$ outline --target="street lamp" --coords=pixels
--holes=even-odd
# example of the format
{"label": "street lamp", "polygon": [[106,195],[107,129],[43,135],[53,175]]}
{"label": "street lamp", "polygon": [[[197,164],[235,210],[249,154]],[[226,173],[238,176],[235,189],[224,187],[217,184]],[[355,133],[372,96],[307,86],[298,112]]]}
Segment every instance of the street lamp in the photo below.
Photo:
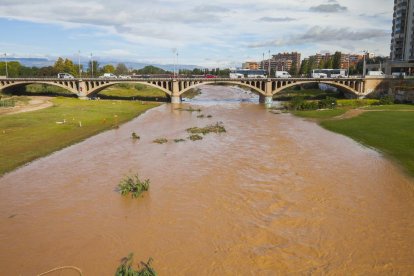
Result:
{"label": "street lamp", "polygon": [[79,74],[79,78],[81,78],[81,73],[80,58],[80,50],[78,50],[78,60]]}
{"label": "street lamp", "polygon": [[93,60],[93,54],[92,53],[90,54],[91,60],[91,78],[93,78],[93,69],[94,65]]}
{"label": "street lamp", "polygon": [[8,54],[4,53],[5,59],[5,64],[6,74],[6,78],[8,78],[8,66],[7,59],[7,55]]}
{"label": "street lamp", "polygon": [[348,54],[348,79],[350,76],[350,54]]}
{"label": "street lamp", "polygon": [[267,52],[269,53],[268,68],[268,78],[272,77],[270,76],[271,70],[270,66],[271,68],[270,63],[270,50]]}
{"label": "street lamp", "polygon": [[363,60],[363,75],[361,76],[365,77],[366,73],[366,55],[367,51],[365,50],[361,51],[364,53]]}

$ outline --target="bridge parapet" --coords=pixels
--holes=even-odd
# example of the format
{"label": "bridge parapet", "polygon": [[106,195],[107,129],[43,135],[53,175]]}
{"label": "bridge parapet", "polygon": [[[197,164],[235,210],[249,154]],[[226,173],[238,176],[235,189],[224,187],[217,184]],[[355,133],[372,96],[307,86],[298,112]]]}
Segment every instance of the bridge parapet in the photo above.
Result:
{"label": "bridge parapet", "polygon": [[301,84],[312,83],[324,83],[352,93],[359,97],[365,96],[376,89],[385,82],[389,82],[395,79],[375,78],[323,78],[319,79],[309,78],[271,78],[267,79],[261,78],[243,78],[239,79],[223,78],[139,78],[121,79],[99,78],[82,78],[72,79],[50,78],[5,78],[0,80],[0,89],[31,84],[46,84],[58,86],[64,88],[81,97],[88,97],[110,86],[121,83],[139,83],[151,86],[161,90],[171,97],[172,101],[179,102],[182,94],[191,89],[201,85],[225,83],[239,85],[252,89],[260,95],[262,101],[270,101],[274,94],[280,93],[284,89]]}

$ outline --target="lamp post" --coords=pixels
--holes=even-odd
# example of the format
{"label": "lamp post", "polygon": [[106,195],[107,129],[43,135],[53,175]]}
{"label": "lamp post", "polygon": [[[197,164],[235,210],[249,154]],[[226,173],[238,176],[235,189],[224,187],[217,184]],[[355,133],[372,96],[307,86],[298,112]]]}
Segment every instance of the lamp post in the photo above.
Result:
{"label": "lamp post", "polygon": [[363,50],[364,55],[363,58],[363,75],[361,76],[365,77],[366,73],[366,55],[367,51],[365,50]]}
{"label": "lamp post", "polygon": [[78,50],[78,64],[79,74],[79,78],[81,78],[81,73],[80,58],[80,50]]}
{"label": "lamp post", "polygon": [[270,50],[267,52],[269,53],[268,68],[268,78],[270,78],[271,69],[270,66],[271,68],[270,63]]}
{"label": "lamp post", "polygon": [[90,54],[91,58],[91,78],[93,78],[93,69],[94,65],[93,60],[93,54],[92,53]]}
{"label": "lamp post", "polygon": [[348,54],[348,73],[347,71],[348,75],[348,79],[350,76],[350,54]]}
{"label": "lamp post", "polygon": [[5,66],[6,74],[6,78],[8,78],[8,66],[7,59],[7,55],[8,54],[4,53],[5,61]]}

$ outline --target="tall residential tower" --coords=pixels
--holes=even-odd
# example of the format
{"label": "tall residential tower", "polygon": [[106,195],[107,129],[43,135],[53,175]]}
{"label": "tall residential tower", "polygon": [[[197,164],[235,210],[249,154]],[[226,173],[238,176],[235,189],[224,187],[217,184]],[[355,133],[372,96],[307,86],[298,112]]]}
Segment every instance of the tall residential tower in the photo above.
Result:
{"label": "tall residential tower", "polygon": [[390,56],[392,61],[414,61],[414,0],[394,0],[393,27],[392,31],[391,48],[391,54]]}

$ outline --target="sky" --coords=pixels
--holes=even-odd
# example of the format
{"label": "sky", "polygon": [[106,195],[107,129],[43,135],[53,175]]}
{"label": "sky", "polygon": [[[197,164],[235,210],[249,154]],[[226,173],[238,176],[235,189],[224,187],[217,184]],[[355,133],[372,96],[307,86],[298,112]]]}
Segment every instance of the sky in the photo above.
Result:
{"label": "sky", "polygon": [[265,53],[265,59],[272,53],[299,51],[305,57],[317,53],[333,52],[337,50],[347,53],[361,53],[365,50],[380,55],[389,56],[391,36],[393,7],[393,0],[256,0],[211,0],[207,1],[189,0],[63,0],[56,1],[44,0],[0,0],[0,52],[15,57],[45,57],[52,59],[61,56],[76,59],[79,52],[82,59],[89,59],[91,54],[95,60],[127,61],[160,64],[190,64],[208,67],[236,67],[249,60],[260,61]]}

